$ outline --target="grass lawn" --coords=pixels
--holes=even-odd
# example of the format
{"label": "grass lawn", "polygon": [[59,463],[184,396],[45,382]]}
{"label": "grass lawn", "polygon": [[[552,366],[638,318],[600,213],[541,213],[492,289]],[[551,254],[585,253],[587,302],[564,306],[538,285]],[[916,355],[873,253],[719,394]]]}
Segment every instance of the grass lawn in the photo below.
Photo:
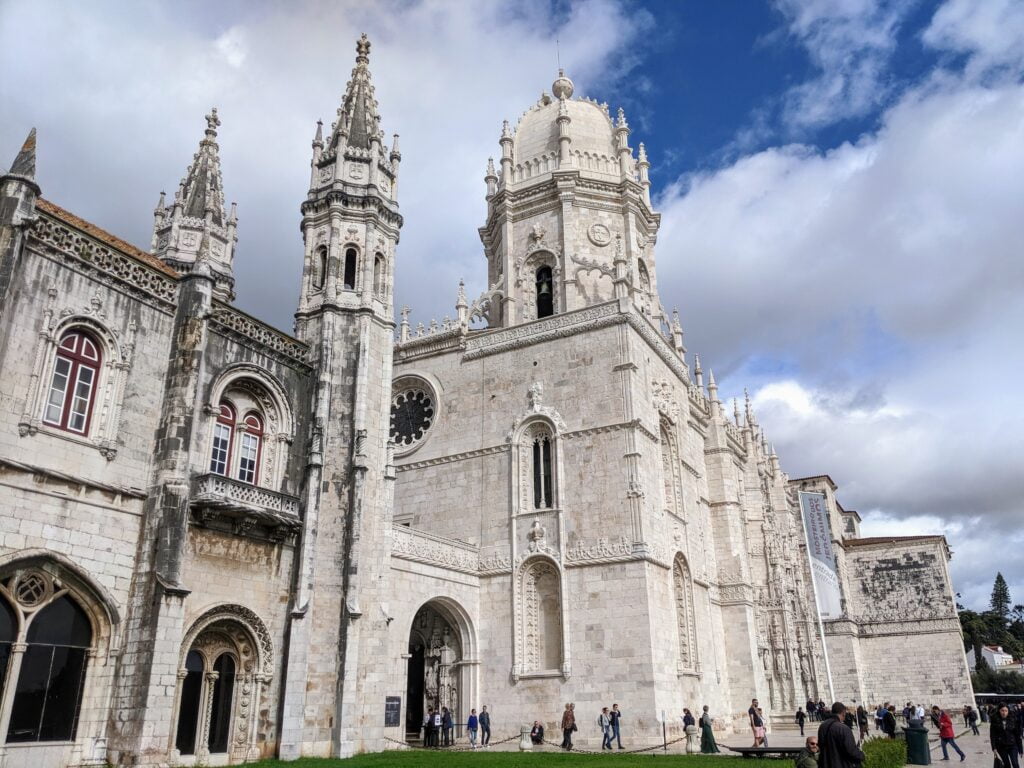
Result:
{"label": "grass lawn", "polygon": [[491,768],[569,768],[577,766],[607,766],[614,768],[724,768],[730,765],[740,768],[787,768],[792,765],[791,761],[747,759],[739,763],[741,758],[733,757],[693,755],[635,754],[601,754],[593,755],[552,752],[525,753],[515,752],[435,752],[402,750],[360,755],[347,760],[321,759],[308,758],[290,762],[271,760],[253,764],[254,768],[396,768]]}

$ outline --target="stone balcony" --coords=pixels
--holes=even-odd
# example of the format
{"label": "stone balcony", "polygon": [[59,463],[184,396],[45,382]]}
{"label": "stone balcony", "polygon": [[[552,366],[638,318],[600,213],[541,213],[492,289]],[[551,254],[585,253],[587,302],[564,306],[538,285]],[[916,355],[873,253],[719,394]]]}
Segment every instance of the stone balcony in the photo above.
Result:
{"label": "stone balcony", "polygon": [[293,539],[301,527],[298,497],[292,496],[238,481],[221,475],[210,473],[193,477],[190,504],[193,522],[197,525],[214,530],[278,542]]}

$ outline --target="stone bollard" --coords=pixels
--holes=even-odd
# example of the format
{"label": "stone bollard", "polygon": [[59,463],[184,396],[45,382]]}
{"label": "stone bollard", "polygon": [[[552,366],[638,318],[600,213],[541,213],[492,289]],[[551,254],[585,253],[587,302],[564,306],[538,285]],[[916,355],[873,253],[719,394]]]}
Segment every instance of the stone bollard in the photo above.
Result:
{"label": "stone bollard", "polygon": [[531,732],[533,727],[525,725],[521,727],[521,733],[519,747],[520,751],[528,751],[532,750]]}
{"label": "stone bollard", "polygon": [[700,752],[700,745],[698,735],[698,729],[695,725],[685,726],[686,740],[686,754],[695,754]]}

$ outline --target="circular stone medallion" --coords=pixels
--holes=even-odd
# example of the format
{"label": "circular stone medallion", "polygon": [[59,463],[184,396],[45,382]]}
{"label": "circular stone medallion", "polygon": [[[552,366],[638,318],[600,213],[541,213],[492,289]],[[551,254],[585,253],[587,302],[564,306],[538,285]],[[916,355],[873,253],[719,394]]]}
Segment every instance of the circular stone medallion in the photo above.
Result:
{"label": "circular stone medallion", "polygon": [[611,240],[611,234],[609,228],[603,224],[599,223],[595,223],[588,229],[588,236],[591,242],[596,245],[602,247],[607,245]]}

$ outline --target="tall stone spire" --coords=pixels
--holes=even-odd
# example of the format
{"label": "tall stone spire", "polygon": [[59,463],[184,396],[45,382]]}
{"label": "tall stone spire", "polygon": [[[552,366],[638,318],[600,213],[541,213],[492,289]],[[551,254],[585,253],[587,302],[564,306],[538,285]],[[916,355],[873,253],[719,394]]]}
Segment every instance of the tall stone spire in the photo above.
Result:
{"label": "tall stone spire", "polygon": [[230,301],[234,299],[233,282],[233,258],[237,235],[237,217],[233,203],[230,215],[226,212],[216,130],[221,124],[215,107],[206,117],[207,126],[198,149],[179,185],[173,201],[169,206],[158,205],[154,215],[153,251],[156,255],[178,271],[191,272],[200,256],[201,243],[208,239],[208,260],[211,273],[215,280],[215,294],[220,300]]}
{"label": "tall stone spire", "polygon": [[10,283],[23,248],[24,239],[31,224],[35,219],[35,204],[41,190],[35,180],[36,162],[36,129],[32,128],[7,173],[0,172],[0,317],[4,315]]}
{"label": "tall stone spire", "polygon": [[369,149],[375,139],[379,141],[381,136],[380,118],[369,68],[370,41],[364,32],[356,43],[356,65],[352,71],[341,106],[338,111],[338,119],[334,126],[329,147],[335,150],[341,145],[354,148]]}
{"label": "tall stone spire", "polygon": [[9,176],[16,176],[28,181],[35,182],[36,163],[36,129],[33,127],[30,131],[7,174]]}

